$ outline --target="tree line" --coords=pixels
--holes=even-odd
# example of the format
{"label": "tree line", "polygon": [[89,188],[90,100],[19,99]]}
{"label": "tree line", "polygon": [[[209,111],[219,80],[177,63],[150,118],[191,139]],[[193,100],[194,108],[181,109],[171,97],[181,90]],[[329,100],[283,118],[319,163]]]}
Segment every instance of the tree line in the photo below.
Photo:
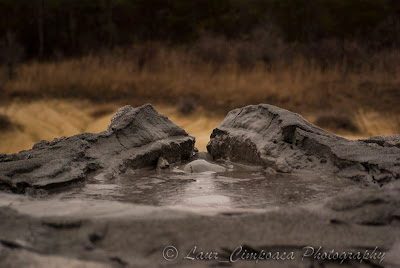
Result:
{"label": "tree line", "polygon": [[92,51],[150,41],[160,41],[173,45],[190,44],[196,42],[203,31],[204,32],[222,36],[228,40],[251,40],[253,30],[259,27],[274,27],[284,42],[293,43],[311,44],[323,39],[354,40],[367,44],[370,49],[376,50],[400,47],[400,1],[394,0],[220,0],[50,0],[0,0],[0,45],[2,57],[30,58],[51,59],[58,55],[67,56],[78,56]]}

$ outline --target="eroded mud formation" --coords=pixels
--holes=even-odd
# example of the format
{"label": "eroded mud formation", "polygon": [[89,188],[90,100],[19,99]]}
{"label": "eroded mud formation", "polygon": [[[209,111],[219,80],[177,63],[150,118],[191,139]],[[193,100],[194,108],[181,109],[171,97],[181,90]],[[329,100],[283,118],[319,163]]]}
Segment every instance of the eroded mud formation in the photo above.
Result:
{"label": "eroded mud formation", "polygon": [[101,169],[109,176],[115,176],[129,168],[138,168],[150,166],[156,167],[158,160],[161,156],[171,163],[191,158],[193,151],[195,139],[187,134],[184,130],[173,123],[166,116],[158,114],[156,110],[150,105],[145,105],[137,108],[133,108],[129,106],[122,107],[112,118],[108,129],[98,134],[86,133],[73,136],[68,138],[64,137],[49,142],[44,140],[34,145],[33,149],[10,155],[0,154],[0,187],[10,189],[16,192],[22,192],[28,187],[49,187],[56,184],[64,184],[84,179],[91,172]]}
{"label": "eroded mud formation", "polygon": [[400,178],[400,135],[373,137],[364,140],[352,141],[329,133],[308,122],[297,114],[271,105],[262,104],[258,105],[252,105],[237,109],[231,111],[217,128],[213,132],[207,148],[210,154],[216,159],[227,159],[234,161],[271,167],[277,171],[284,172],[296,172],[309,171],[325,176],[340,176],[367,183],[376,183],[381,184]]}

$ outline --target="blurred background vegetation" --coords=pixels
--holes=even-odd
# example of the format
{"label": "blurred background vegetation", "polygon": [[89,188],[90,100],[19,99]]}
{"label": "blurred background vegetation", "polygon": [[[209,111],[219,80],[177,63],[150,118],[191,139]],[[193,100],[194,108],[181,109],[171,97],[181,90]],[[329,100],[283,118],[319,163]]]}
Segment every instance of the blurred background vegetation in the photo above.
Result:
{"label": "blurred background vegetation", "polygon": [[[213,114],[206,116],[217,118],[234,108],[250,104],[269,103],[303,114],[309,120],[327,129],[360,135],[388,134],[400,131],[400,11],[400,0],[386,0],[208,0],[0,0],[0,117],[0,121],[10,129],[16,129],[15,103],[38,101],[45,99],[78,100],[88,100],[97,110],[90,109],[89,117],[107,116],[122,104],[140,105],[148,102],[176,107],[179,113],[187,115],[199,109]],[[47,101],[39,104],[52,103],[52,109],[59,111],[57,102]],[[79,110],[89,104],[78,104]],[[39,140],[40,132],[32,139]],[[75,132],[87,130],[79,127]]]}
{"label": "blurred background vegetation", "polygon": [[206,0],[74,0],[0,0],[0,35],[4,42],[8,33],[15,35],[15,42],[24,47],[25,59],[38,58],[50,59],[57,57],[82,55],[95,50],[120,46],[129,46],[133,43],[148,41],[162,41],[172,45],[193,43],[201,37],[203,31],[230,39],[254,41],[257,37],[255,30],[266,28],[275,30],[284,43],[298,42],[312,47],[317,42],[334,38],[344,46],[345,41],[356,40],[364,44],[366,49],[379,50],[400,46],[400,38],[399,34],[400,2],[395,0],[254,0],[247,1],[239,0],[210,1]]}
{"label": "blurred background vegetation", "polygon": [[4,40],[9,32],[15,36],[15,42],[23,46],[25,53],[25,59],[42,58],[50,59],[59,56],[78,56],[95,50],[120,46],[129,46],[133,43],[148,41],[164,41],[172,45],[192,43],[197,41],[203,31],[225,37],[230,40],[253,40],[257,38],[253,30],[260,28],[274,28],[285,43],[299,42],[312,46],[314,42],[335,38],[342,43],[346,40],[356,40],[365,44],[367,49],[378,50],[400,46],[399,26],[400,10],[400,2],[395,0],[255,0],[248,1],[238,0],[211,1],[207,0],[193,0],[189,1],[175,0],[0,0],[0,35]]}

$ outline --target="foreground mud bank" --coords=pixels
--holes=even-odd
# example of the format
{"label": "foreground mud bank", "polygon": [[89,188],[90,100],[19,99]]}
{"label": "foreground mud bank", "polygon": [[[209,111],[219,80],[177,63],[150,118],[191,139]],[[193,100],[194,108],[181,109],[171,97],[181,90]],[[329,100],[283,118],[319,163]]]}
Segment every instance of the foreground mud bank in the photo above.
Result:
{"label": "foreground mud bank", "polygon": [[[398,183],[392,187],[385,186],[380,189],[358,190],[344,194],[322,201],[265,211],[223,211],[205,215],[166,207],[145,206],[112,201],[68,200],[33,200],[27,197],[0,193],[0,263],[6,267],[182,267],[210,267],[222,265],[237,267],[309,267],[396,267],[400,264],[399,254],[400,244],[399,204],[400,188]],[[285,255],[283,259],[255,260],[241,255],[246,252],[256,254],[267,253]],[[340,258],[330,259],[316,255],[319,247],[322,247],[321,252],[330,252],[347,253]],[[206,260],[201,258],[200,252],[217,254],[218,259]],[[306,247],[313,247],[314,253],[303,259]],[[350,253],[361,254],[358,259],[349,257]],[[293,251],[294,259],[284,258]],[[164,253],[167,247],[172,250],[170,254]],[[241,253],[237,248],[242,247]]]}

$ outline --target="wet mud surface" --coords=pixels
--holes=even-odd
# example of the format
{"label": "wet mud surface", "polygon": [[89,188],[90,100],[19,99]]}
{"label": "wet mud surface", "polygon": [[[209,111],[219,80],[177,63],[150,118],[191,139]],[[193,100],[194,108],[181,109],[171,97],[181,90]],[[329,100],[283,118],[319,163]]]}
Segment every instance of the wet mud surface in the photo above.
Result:
{"label": "wet mud surface", "polygon": [[52,191],[46,198],[74,199],[107,200],[120,201],[142,205],[161,206],[203,211],[242,209],[269,209],[279,206],[298,204],[327,198],[345,190],[361,187],[351,180],[338,178],[325,178],[311,174],[305,174],[297,175],[269,172],[261,168],[234,165],[226,163],[222,165],[228,170],[224,172],[217,172],[207,171],[199,173],[190,173],[183,171],[184,165],[174,167],[170,170],[159,172],[152,170],[144,170],[130,171],[115,179],[108,179],[100,173],[94,176],[85,183],[62,192]]}

